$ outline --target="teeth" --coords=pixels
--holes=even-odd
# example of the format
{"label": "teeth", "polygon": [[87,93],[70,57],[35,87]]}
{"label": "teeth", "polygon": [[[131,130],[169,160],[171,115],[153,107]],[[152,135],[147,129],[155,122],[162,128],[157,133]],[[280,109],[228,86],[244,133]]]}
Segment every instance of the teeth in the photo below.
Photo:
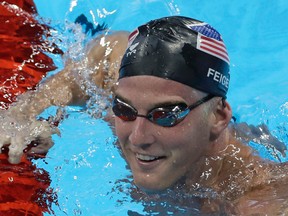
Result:
{"label": "teeth", "polygon": [[151,156],[139,154],[136,154],[137,159],[144,161],[152,161],[157,159],[161,157],[159,157]]}

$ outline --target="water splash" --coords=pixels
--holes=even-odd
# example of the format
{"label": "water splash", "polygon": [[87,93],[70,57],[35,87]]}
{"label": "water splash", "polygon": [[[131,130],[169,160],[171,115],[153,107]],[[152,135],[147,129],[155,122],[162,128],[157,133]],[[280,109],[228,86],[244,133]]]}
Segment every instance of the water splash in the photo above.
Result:
{"label": "water splash", "polygon": [[[27,116],[11,108],[10,110],[6,111],[1,111],[0,116],[1,125],[0,130],[0,154],[8,145],[9,149],[8,155],[9,155],[9,163],[19,163],[23,153],[32,142],[36,140],[42,140],[41,142],[45,143],[40,147],[41,149],[39,153],[45,153],[53,144],[51,139],[51,135],[56,134],[60,135],[60,131],[58,129],[55,125],[61,121],[62,117],[62,111],[58,110],[57,114],[53,117],[51,116],[48,120],[27,119]],[[33,149],[33,153],[37,153],[37,149]],[[31,147],[36,147],[36,145]]]}
{"label": "water splash", "polygon": [[[50,43],[54,43],[62,49],[65,54],[61,57],[65,63],[64,70],[66,66],[73,66],[68,70],[72,70],[67,74],[72,77],[70,80],[77,83],[82,90],[90,97],[86,104],[87,112],[93,116],[97,117],[101,117],[105,116],[106,111],[109,106],[110,108],[110,101],[109,96],[112,94],[108,91],[104,90],[100,87],[96,85],[95,80],[92,79],[101,69],[101,63],[105,67],[109,67],[108,62],[91,62],[86,54],[89,50],[89,45],[88,43],[91,39],[90,35],[84,33],[83,28],[80,24],[77,24],[66,21],[64,24],[59,24],[57,23],[53,24],[53,29],[51,32]],[[108,44],[106,49],[106,55],[109,55],[114,46]],[[110,82],[109,78],[107,78],[106,83]],[[105,36],[103,34],[103,39]]]}

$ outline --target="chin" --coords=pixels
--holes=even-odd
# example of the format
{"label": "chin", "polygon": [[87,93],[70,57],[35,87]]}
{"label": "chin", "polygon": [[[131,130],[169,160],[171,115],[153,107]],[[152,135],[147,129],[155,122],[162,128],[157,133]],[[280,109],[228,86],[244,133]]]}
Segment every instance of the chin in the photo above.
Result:
{"label": "chin", "polygon": [[166,183],[167,184],[159,184],[159,181],[155,182],[149,182],[137,181],[137,179],[134,179],[134,181],[137,187],[141,189],[144,192],[148,194],[151,194],[160,193],[171,187],[171,185]]}
{"label": "chin", "polygon": [[161,194],[162,192],[166,192],[167,189],[171,189],[173,190],[176,188],[181,188],[186,184],[187,178],[188,177],[184,176],[179,179],[175,181],[164,181],[168,179],[155,179],[148,181],[142,176],[138,176],[140,177],[134,177],[134,182],[137,187],[147,194]]}
{"label": "chin", "polygon": [[142,191],[147,194],[150,195],[154,194],[158,194],[163,192],[168,188],[160,188],[156,187],[158,188],[152,187],[144,187],[140,185],[135,184],[142,190],[140,191]]}

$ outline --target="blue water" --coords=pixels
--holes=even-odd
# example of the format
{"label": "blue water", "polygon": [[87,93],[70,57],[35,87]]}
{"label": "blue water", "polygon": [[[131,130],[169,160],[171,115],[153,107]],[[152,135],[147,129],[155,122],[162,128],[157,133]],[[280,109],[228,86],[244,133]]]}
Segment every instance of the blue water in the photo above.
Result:
{"label": "blue water", "polygon": [[[263,123],[267,124],[271,132],[282,141],[288,144],[288,76],[286,72],[288,68],[288,30],[287,26],[288,14],[288,2],[284,0],[273,1],[269,0],[229,0],[208,0],[204,1],[198,0],[185,1],[181,0],[138,0],[132,1],[116,0],[49,0],[49,6],[42,0],[35,0],[39,14],[58,29],[63,29],[65,23],[74,21],[79,14],[84,13],[90,21],[95,24],[104,22],[113,30],[132,30],[139,25],[155,18],[171,15],[184,15],[206,21],[220,31],[226,44],[231,60],[231,80],[228,100],[232,106],[234,115],[238,121],[244,121],[255,125]],[[103,120],[94,118],[80,108],[67,108],[68,117],[60,126],[62,137],[54,137],[55,145],[48,154],[47,159],[35,161],[38,166],[42,167],[50,173],[52,181],[51,187],[57,192],[59,205],[53,207],[56,216],[67,215],[128,215],[128,211],[146,215],[143,205],[134,201],[128,194],[131,189],[130,180],[130,172],[126,169],[126,165],[114,143],[116,139],[108,125]],[[274,159],[266,148],[251,143],[260,153],[264,157]],[[55,62],[62,68],[61,58],[55,56]],[[50,108],[44,114],[54,113],[54,108]],[[282,161],[288,161],[288,158],[281,157]]]}

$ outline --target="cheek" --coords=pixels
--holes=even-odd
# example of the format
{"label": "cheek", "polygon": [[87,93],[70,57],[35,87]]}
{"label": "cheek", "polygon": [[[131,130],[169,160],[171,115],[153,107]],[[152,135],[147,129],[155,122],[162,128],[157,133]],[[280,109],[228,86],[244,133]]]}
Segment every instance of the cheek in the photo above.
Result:
{"label": "cheek", "polygon": [[178,140],[180,142],[174,143],[175,147],[178,146],[182,153],[184,152],[195,155],[202,154],[204,150],[207,146],[209,143],[209,135],[210,137],[209,126],[207,122],[208,121],[201,121],[203,120],[196,121],[196,118],[192,119],[187,119],[191,121],[184,122],[186,123],[183,126],[179,127],[177,133],[171,134],[171,136],[174,140]]}
{"label": "cheek", "polygon": [[190,134],[194,136],[204,136],[204,138],[207,138],[209,136],[210,130],[210,117],[204,109],[200,110],[195,110],[195,112],[186,120],[188,120],[187,124],[189,128],[189,129],[192,133]]}

